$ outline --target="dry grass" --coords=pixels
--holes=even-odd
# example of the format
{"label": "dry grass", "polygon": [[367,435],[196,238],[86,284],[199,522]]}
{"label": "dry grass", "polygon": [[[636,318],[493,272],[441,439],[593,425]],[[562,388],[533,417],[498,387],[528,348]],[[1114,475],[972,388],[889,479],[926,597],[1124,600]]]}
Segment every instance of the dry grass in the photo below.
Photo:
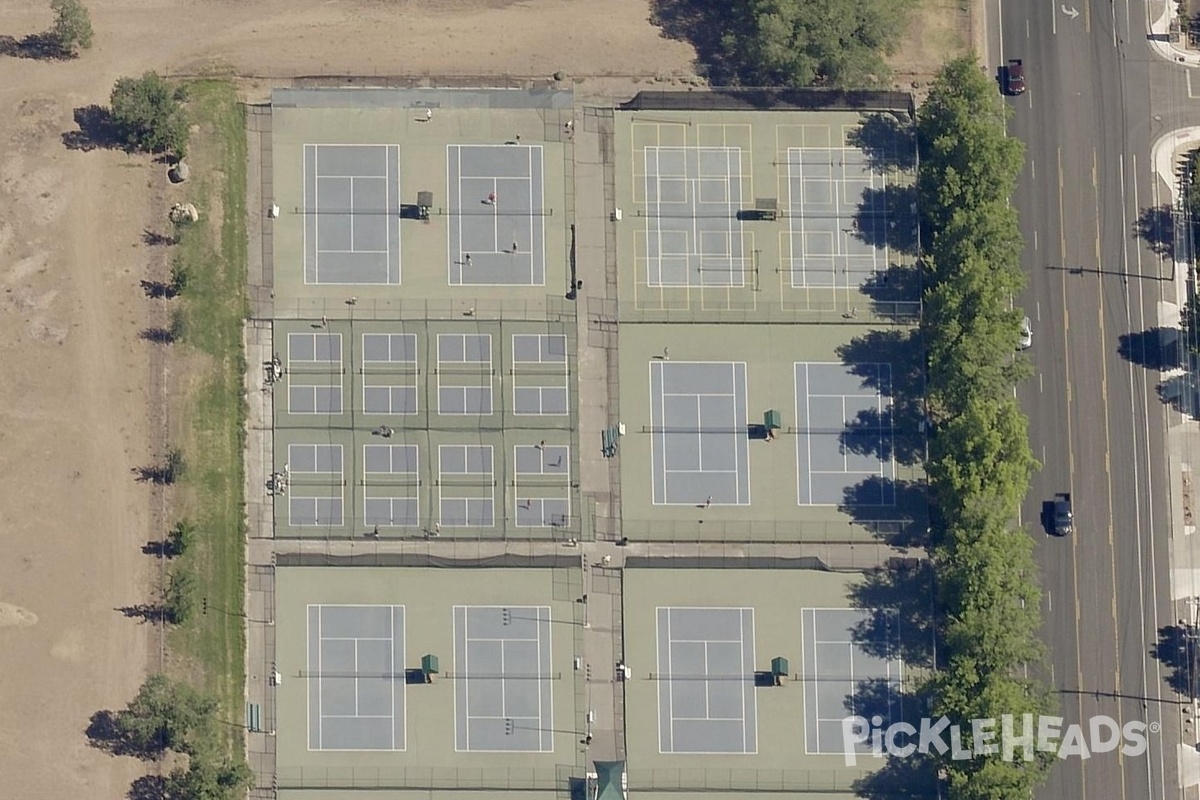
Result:
{"label": "dry grass", "polygon": [[906,35],[898,51],[887,60],[893,71],[894,83],[899,90],[912,91],[920,97],[923,89],[931,80],[941,65],[952,58],[966,53],[971,48],[972,30],[972,4],[965,0],[923,0],[914,12]]}

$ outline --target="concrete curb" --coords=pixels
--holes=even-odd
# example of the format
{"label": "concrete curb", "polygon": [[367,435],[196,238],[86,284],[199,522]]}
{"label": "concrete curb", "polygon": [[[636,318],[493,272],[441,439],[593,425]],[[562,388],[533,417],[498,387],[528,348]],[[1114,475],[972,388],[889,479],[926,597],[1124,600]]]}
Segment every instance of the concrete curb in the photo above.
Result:
{"label": "concrete curb", "polygon": [[[1154,38],[1148,38],[1151,49],[1164,59],[1192,67],[1200,66],[1200,53],[1185,49],[1162,39]],[[1150,37],[1167,36],[1169,32],[1171,20],[1173,16],[1172,10],[1173,4],[1170,0],[1166,0],[1163,4],[1163,10],[1157,19],[1150,20]],[[1148,3],[1147,8],[1148,14],[1153,14]]]}

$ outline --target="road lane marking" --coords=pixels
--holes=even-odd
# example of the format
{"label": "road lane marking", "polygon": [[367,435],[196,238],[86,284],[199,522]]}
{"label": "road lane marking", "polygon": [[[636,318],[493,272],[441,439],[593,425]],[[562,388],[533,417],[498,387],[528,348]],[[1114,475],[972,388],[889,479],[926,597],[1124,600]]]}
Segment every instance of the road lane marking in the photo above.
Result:
{"label": "road lane marking", "polygon": [[1034,230],[1033,235],[1033,246],[1036,252],[1038,248],[1038,234],[1037,230]]}
{"label": "road lane marking", "polygon": [[1043,373],[1039,372],[1038,376],[1039,384],[1039,393],[1044,393],[1043,377]]}
{"label": "road lane marking", "polygon": [[1030,160],[1031,174],[1031,179],[1036,180],[1036,162],[1032,159]]}
{"label": "road lane marking", "polygon": [[[1157,632],[1159,627],[1157,574],[1154,567],[1155,537],[1153,472],[1151,458],[1149,417],[1151,405],[1148,394],[1148,383],[1145,372],[1134,370],[1133,362],[1128,362],[1131,390],[1136,377],[1141,383],[1140,399],[1145,412],[1142,416],[1147,471],[1146,484],[1151,500],[1147,505],[1149,523],[1144,541],[1148,544],[1151,586],[1151,630]],[[1143,549],[1143,536],[1141,522],[1141,493],[1135,489],[1134,496],[1135,500],[1138,568],[1137,572],[1141,620],[1146,621]],[[1152,707],[1158,713],[1160,727],[1162,723],[1163,676],[1161,659],[1152,659],[1156,680],[1155,687],[1158,703]],[[1131,153],[1133,201],[1133,209],[1139,209],[1137,153]],[[1145,330],[1144,295],[1144,279],[1137,282],[1139,296],[1138,305],[1139,329]],[[1167,784],[1165,773],[1166,753],[1160,742],[1157,748],[1160,767],[1160,785],[1164,791]],[[1142,675],[1143,697],[1149,697],[1149,680],[1143,655]],[[1137,274],[1142,277],[1142,248],[1135,238]],[[1150,651],[1143,623],[1141,648],[1144,655]],[[1151,771],[1147,771],[1148,798],[1154,796]],[[1165,432],[1168,414],[1166,408],[1162,406],[1161,417]],[[1140,487],[1138,464],[1135,457],[1135,487]],[[1132,312],[1126,310],[1130,329],[1133,330]],[[1159,281],[1159,300],[1163,297],[1164,283]],[[1153,183],[1156,201],[1158,182]],[[1157,266],[1161,280],[1161,260]],[[1190,69],[1186,73],[1190,81]]]}
{"label": "road lane marking", "polygon": [[[1069,312],[1067,308],[1067,270],[1059,271],[1062,290],[1062,313],[1064,332],[1064,381],[1066,389],[1068,464],[1068,490],[1074,494],[1074,471],[1071,356],[1069,330]],[[1071,539],[1072,597],[1074,603],[1075,619],[1074,635],[1077,689],[1083,690],[1081,630],[1081,607],[1079,595],[1079,544],[1080,536],[1074,535]],[[1060,147],[1057,154],[1058,168],[1061,263],[1064,267],[1067,263],[1063,186],[1064,182]],[[1083,767],[1084,761],[1079,759],[1081,795],[1087,797],[1087,774]],[[1084,718],[1082,694],[1076,694],[1079,720]]]}
{"label": "road lane marking", "polygon": [[[1064,181],[1061,159],[1061,148],[1058,148],[1058,181],[1059,193],[1060,241],[1061,265],[1065,267],[1067,262],[1066,253],[1064,201],[1063,195]],[[1065,275],[1063,282],[1064,294],[1064,307],[1065,305]]]}
{"label": "road lane marking", "polygon": [[[1103,402],[1105,447],[1105,470],[1108,513],[1107,524],[1107,535],[1110,557],[1110,569],[1112,589],[1112,605],[1111,610],[1114,627],[1114,648],[1118,666],[1120,657],[1120,638],[1117,623],[1117,599],[1118,587],[1114,532],[1114,491],[1111,464],[1111,422],[1109,408],[1111,404],[1107,379],[1107,361],[1106,354],[1102,354],[1100,360],[1102,375],[1101,385]],[[1098,189],[1098,183],[1094,181],[1094,185],[1097,255],[1097,269],[1101,276],[1101,280],[1097,285],[1097,318],[1100,342],[1107,341],[1105,321],[1105,311],[1103,273],[1103,263],[1100,257],[1100,199]],[[1094,179],[1097,172],[1096,154],[1094,150],[1093,171]],[[1118,717],[1122,715],[1118,702]],[[1124,781],[1122,781],[1122,796],[1124,796]],[[1120,694],[1120,683],[1116,689]]]}
{"label": "road lane marking", "polygon": [[1036,310],[1036,318],[1039,323],[1041,321],[1040,304],[1040,300],[1035,302]]}

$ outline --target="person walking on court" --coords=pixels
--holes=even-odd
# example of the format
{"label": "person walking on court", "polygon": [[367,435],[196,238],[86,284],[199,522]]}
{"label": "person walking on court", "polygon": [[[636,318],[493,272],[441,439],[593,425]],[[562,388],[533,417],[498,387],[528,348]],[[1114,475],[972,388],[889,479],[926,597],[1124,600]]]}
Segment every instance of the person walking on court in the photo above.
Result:
{"label": "person walking on court", "polygon": [[433,110],[430,108],[425,111],[425,118],[426,122],[431,121],[433,116]]}
{"label": "person walking on court", "polygon": [[708,496],[705,502],[705,507],[706,509],[711,507],[713,500],[713,499],[712,495]]}
{"label": "person walking on court", "polygon": [[497,196],[495,191],[491,191],[487,196],[484,202],[489,205],[495,206],[497,202]]}
{"label": "person walking on court", "polygon": [[663,360],[670,360],[670,352],[669,347],[664,347],[663,352]]}
{"label": "person walking on court", "polygon": [[515,255],[518,251],[518,243],[514,240],[512,244],[511,253]]}
{"label": "person walking on court", "polygon": [[463,263],[466,267],[470,267],[472,263],[472,258],[469,253],[464,255]]}

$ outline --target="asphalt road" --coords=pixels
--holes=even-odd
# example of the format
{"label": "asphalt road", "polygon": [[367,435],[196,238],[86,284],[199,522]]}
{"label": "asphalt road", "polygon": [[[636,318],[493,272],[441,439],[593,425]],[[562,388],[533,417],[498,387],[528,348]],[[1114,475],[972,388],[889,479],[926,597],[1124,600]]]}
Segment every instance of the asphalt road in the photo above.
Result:
{"label": "asphalt road", "polygon": [[[1165,435],[1167,410],[1156,394],[1159,372],[1120,354],[1120,336],[1157,328],[1156,303],[1174,297],[1171,267],[1133,232],[1142,210],[1166,201],[1149,163],[1152,140],[1200,115],[1189,110],[1185,70],[1154,55],[1146,42],[1147,12],[1143,3],[988,0],[988,62],[996,66],[1013,57],[1025,61],[1028,93],[1007,100],[1015,111],[1008,130],[1027,144],[1026,168],[1013,201],[1020,213],[1028,287],[1016,300],[1033,321],[1035,374],[1017,392],[1029,419],[1033,453],[1042,463],[1021,514],[1034,537],[1046,598],[1043,609],[1051,681],[1066,721],[1085,725],[1096,715],[1151,724],[1148,753],[1133,758],[1110,751],[1058,762],[1037,798],[1178,798],[1179,698],[1164,681],[1170,670],[1151,655],[1160,627],[1174,622],[1168,582],[1169,497]],[[1043,503],[1062,490],[1073,494],[1077,533],[1066,539],[1048,536],[1042,527]]]}

